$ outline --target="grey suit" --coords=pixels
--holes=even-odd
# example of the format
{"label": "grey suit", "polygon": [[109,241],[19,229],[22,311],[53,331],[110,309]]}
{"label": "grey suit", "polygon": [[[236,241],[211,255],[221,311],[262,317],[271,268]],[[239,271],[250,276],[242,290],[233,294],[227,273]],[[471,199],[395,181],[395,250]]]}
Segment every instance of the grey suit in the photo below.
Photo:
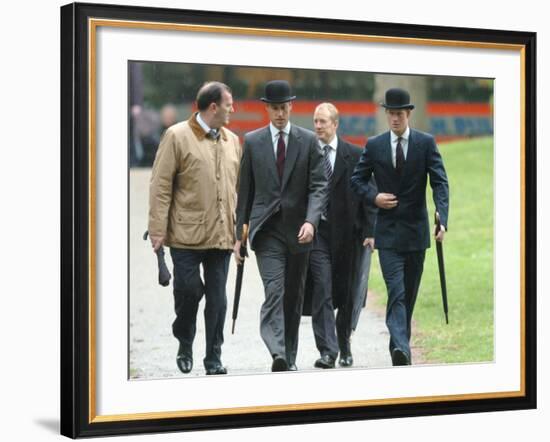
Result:
{"label": "grey suit", "polygon": [[243,224],[249,224],[250,247],[255,251],[259,270],[264,284],[265,298],[261,311],[260,333],[272,357],[284,357],[289,365],[295,363],[298,341],[298,329],[302,310],[305,279],[310,244],[299,244],[297,236],[302,225],[307,221],[317,229],[321,214],[327,200],[327,179],[324,171],[322,155],[313,132],[291,124],[286,151],[282,181],[277,172],[275,155],[269,126],[256,130],[245,135],[240,172],[237,211],[237,238],[241,240]]}

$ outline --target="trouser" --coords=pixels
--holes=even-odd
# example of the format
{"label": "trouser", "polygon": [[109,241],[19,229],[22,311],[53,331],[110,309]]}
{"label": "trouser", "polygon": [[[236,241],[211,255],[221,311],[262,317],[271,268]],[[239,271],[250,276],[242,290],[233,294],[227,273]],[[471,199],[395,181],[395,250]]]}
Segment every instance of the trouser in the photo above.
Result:
{"label": "trouser", "polygon": [[275,216],[256,234],[254,242],[256,259],[264,287],[265,297],[260,313],[260,334],[271,356],[286,358],[288,365],[295,364],[298,346],[298,334],[303,305],[306,274],[309,252],[294,254],[290,253],[283,234],[281,216]]}
{"label": "trouser", "polygon": [[398,348],[405,352],[410,358],[411,354],[410,348],[411,326],[411,321],[420,283],[422,274],[425,255],[425,250],[409,252],[398,252],[393,249],[379,249],[379,259],[388,294],[386,314],[386,322],[390,335],[389,349],[391,354],[394,348]]}
{"label": "trouser", "polygon": [[312,325],[316,346],[321,355],[328,355],[335,359],[338,354],[338,345],[336,337],[336,330],[332,292],[332,273],[331,258],[329,238],[330,232],[328,223],[321,221],[313,241],[313,245],[309,259],[309,268],[311,276],[312,288]]}
{"label": "trouser", "polygon": [[[221,347],[224,341],[223,330],[227,306],[226,284],[231,251],[214,249],[198,250],[171,248],[170,250],[174,267],[174,296],[176,317],[172,327],[174,336],[179,340],[181,353],[191,358],[193,353],[192,348],[196,330],[196,321],[198,306],[203,294],[206,295],[204,312],[206,341],[205,357],[203,361],[206,369],[214,368],[221,365]],[[200,269],[201,263],[203,267],[204,283],[201,278]]]}
{"label": "trouser", "polygon": [[348,252],[353,254],[350,263],[349,291],[341,302],[336,317],[336,329],[339,348],[341,356],[351,356],[351,334],[356,329],[359,319],[361,311],[366,302],[372,250],[363,246],[361,242]]}

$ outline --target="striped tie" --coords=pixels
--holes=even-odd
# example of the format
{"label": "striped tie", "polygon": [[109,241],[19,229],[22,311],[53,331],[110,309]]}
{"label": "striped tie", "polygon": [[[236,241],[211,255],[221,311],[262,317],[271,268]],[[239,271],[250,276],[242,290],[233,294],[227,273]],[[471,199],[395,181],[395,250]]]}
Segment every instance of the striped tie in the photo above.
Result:
{"label": "striped tie", "polygon": [[332,167],[330,160],[330,145],[325,145],[323,149],[324,151],[324,165],[327,178],[328,182],[329,187],[331,182],[333,172]]}
{"label": "striped tie", "polygon": [[[323,148],[324,152],[324,156],[323,158],[324,162],[325,174],[327,178],[327,186],[330,192],[331,183],[333,172],[332,166],[330,160],[330,145],[325,145]],[[328,220],[329,200],[327,197],[327,203],[323,211],[322,215],[324,220]]]}

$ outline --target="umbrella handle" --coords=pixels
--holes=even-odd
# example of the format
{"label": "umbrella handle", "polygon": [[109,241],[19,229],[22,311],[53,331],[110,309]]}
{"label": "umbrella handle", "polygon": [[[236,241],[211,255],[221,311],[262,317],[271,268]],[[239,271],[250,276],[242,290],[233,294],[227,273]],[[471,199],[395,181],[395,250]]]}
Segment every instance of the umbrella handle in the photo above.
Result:
{"label": "umbrella handle", "polygon": [[441,222],[439,213],[436,210],[434,218],[434,222],[436,227],[435,234],[436,235],[440,232],[441,228]]}

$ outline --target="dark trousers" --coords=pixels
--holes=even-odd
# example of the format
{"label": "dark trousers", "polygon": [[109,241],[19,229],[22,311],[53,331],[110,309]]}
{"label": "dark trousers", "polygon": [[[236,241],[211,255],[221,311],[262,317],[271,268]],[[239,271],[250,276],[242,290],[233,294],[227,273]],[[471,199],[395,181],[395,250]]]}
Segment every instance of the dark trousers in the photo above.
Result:
{"label": "dark trousers", "polygon": [[336,359],[338,353],[338,346],[336,338],[336,329],[332,293],[332,272],[330,246],[329,240],[330,236],[329,226],[325,221],[321,221],[313,241],[313,245],[309,259],[309,268],[312,280],[312,325],[316,346],[321,355],[328,355]]}
{"label": "dark trousers", "polygon": [[423,270],[425,255],[425,250],[410,252],[398,252],[392,249],[379,249],[379,259],[388,294],[386,317],[386,322],[390,335],[390,355],[394,348],[398,348],[407,353],[411,357],[410,345],[411,329],[411,321]]}
{"label": "dark trousers", "polygon": [[[206,369],[213,368],[221,365],[221,347],[224,341],[223,331],[227,306],[226,284],[231,251],[214,249],[198,250],[171,248],[170,250],[174,267],[174,296],[176,317],[172,327],[174,336],[179,340],[181,352],[189,357],[193,354],[192,348],[196,330],[196,322],[198,306],[204,293],[206,297],[204,315],[205,323],[206,345],[205,357],[203,361]],[[204,283],[201,278],[200,271],[201,263],[203,267]]]}
{"label": "dark trousers", "polygon": [[347,296],[345,303],[338,308],[335,322],[338,346],[341,357],[351,356],[351,337],[352,329],[351,325],[352,301],[351,296]]}
{"label": "dark trousers", "polygon": [[260,274],[264,285],[265,297],[260,313],[260,334],[272,357],[284,357],[289,365],[295,363],[297,353],[299,328],[303,305],[306,274],[309,252],[294,254],[289,252],[282,229],[282,218],[276,214],[256,235],[254,241],[256,258]]}

